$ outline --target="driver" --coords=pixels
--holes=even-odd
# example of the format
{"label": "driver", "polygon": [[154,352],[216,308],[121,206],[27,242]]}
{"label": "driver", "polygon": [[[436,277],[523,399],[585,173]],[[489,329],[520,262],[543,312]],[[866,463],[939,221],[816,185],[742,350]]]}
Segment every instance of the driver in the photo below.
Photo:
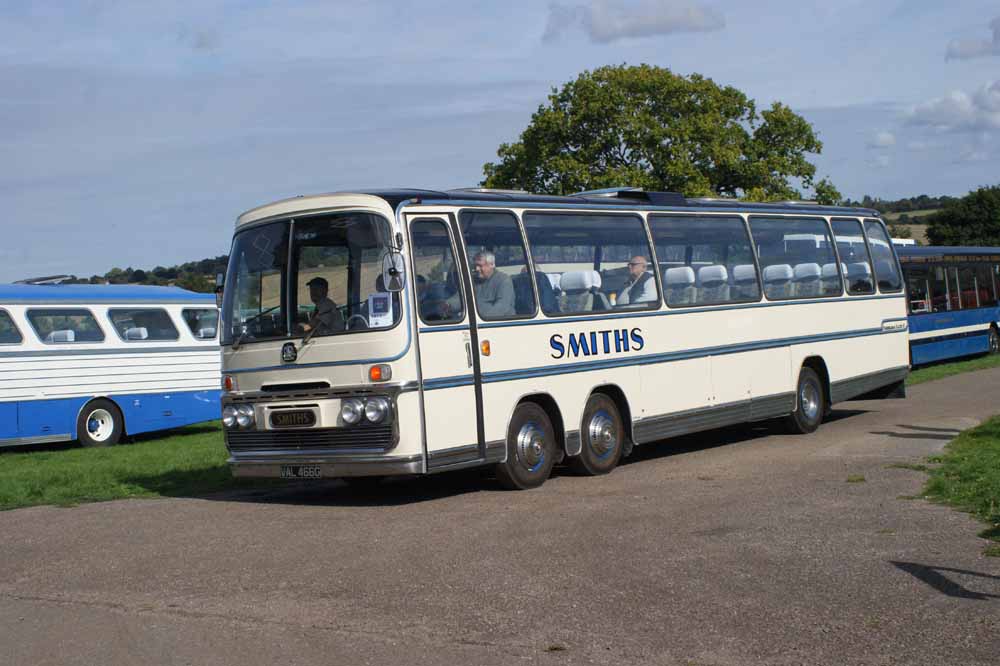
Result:
{"label": "driver", "polygon": [[345,321],[336,304],[328,296],[329,285],[327,279],[320,277],[316,277],[307,282],[310,293],[310,301],[316,306],[307,323],[302,325],[303,332],[309,332],[316,328],[316,334],[328,334],[345,330]]}

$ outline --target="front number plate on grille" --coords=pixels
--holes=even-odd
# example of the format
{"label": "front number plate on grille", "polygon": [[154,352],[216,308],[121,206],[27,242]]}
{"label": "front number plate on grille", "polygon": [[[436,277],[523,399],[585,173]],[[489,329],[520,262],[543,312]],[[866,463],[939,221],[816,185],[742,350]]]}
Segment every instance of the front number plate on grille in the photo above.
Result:
{"label": "front number plate on grille", "polygon": [[271,426],[274,428],[283,428],[310,427],[316,425],[316,415],[312,411],[306,410],[288,410],[284,411],[273,412],[270,417]]}
{"label": "front number plate on grille", "polygon": [[320,465],[282,465],[280,469],[280,478],[306,479],[317,479],[322,477]]}

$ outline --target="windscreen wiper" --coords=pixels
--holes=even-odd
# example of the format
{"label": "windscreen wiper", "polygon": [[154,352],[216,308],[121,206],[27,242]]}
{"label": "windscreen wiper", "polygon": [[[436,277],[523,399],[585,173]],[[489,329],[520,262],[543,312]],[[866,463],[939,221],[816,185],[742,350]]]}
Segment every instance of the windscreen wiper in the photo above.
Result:
{"label": "windscreen wiper", "polygon": [[251,323],[281,307],[281,304],[280,304],[263,311],[247,319],[241,324],[242,330],[240,334],[234,340],[232,344],[232,348],[234,351],[238,349],[242,342],[247,332],[247,326]]}

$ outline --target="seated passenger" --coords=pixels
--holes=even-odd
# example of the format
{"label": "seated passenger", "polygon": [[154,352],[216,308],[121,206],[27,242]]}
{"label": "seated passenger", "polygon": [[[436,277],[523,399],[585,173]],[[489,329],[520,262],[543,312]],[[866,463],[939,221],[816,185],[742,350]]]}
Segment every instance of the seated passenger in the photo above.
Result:
{"label": "seated passenger", "polygon": [[615,303],[616,307],[638,304],[657,300],[656,283],[652,275],[646,271],[647,261],[644,256],[636,255],[628,262],[629,277],[624,286],[618,294]]}
{"label": "seated passenger", "polygon": [[[520,274],[513,278],[513,284],[515,292],[515,309],[518,314],[531,314],[534,309],[533,303],[534,295],[530,285],[528,266],[525,266]],[[535,271],[535,282],[540,303],[543,312],[550,313],[558,310],[555,291],[548,276],[536,264]]]}
{"label": "seated passenger", "polygon": [[505,273],[496,270],[494,252],[484,251],[476,254],[473,260],[475,272],[474,288],[477,305],[481,316],[485,318],[493,318],[515,315],[515,296],[511,277]]}

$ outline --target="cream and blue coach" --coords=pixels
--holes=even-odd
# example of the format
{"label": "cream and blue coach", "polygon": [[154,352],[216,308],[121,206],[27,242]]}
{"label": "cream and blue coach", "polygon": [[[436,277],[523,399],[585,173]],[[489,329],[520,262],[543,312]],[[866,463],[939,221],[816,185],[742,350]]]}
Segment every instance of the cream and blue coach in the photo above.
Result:
{"label": "cream and blue coach", "polygon": [[170,287],[99,285],[0,285],[0,447],[74,440],[86,446],[105,446],[117,443],[121,437],[217,419],[219,407],[220,350],[218,344],[218,311],[213,296]]}
{"label": "cream and blue coach", "polygon": [[800,203],[752,204],[730,200],[694,200],[672,193],[615,189],[560,196],[470,189],[446,191],[405,190],[304,196],[260,206],[239,216],[222,299],[223,418],[232,469],[239,476],[302,478],[374,477],[493,465],[505,486],[526,489],[543,483],[555,463],[565,461],[583,474],[607,474],[635,445],[729,424],[781,417],[797,432],[815,431],[833,403],[859,397],[900,397],[908,367],[906,301],[897,258],[877,211]]}

